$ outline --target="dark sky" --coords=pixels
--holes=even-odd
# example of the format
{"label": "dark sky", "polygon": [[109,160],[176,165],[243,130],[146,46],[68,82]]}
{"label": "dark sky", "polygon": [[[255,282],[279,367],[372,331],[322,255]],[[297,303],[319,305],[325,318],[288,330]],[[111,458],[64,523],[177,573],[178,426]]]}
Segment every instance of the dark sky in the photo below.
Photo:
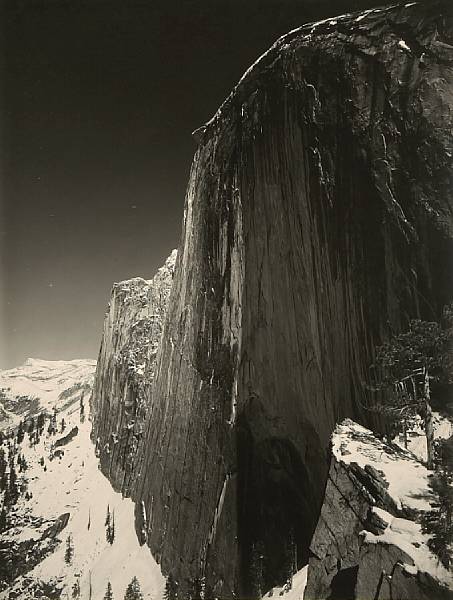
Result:
{"label": "dark sky", "polygon": [[15,366],[29,357],[60,359],[97,356],[104,314],[113,282],[138,275],[150,278],[179,241],[186,182],[195,146],[190,132],[209,119],[245,70],[281,34],[308,21],[376,3],[371,0],[169,0],[85,2],[58,0],[18,1],[3,4],[1,52],[1,174],[0,368]]}

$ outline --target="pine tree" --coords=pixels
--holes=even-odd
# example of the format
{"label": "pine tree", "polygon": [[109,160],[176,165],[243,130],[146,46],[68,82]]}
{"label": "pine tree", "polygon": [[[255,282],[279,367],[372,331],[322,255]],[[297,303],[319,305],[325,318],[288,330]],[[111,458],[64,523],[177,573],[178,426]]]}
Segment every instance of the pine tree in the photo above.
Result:
{"label": "pine tree", "polygon": [[110,536],[109,543],[112,545],[114,541],[115,537],[115,516],[114,509],[112,515],[112,520],[110,528]]}
{"label": "pine tree", "polygon": [[264,587],[264,550],[262,542],[258,541],[252,545],[250,564],[250,579],[252,595],[253,598],[262,598]]}
{"label": "pine tree", "polygon": [[172,574],[171,572],[166,579],[165,587],[164,592],[164,600],[178,600],[178,584]]}
{"label": "pine tree", "polygon": [[28,426],[27,431],[30,435],[34,430],[35,426],[35,422],[34,417],[31,417],[29,421],[28,422]]}
{"label": "pine tree", "polygon": [[291,530],[285,545],[284,557],[283,574],[285,582],[285,591],[288,592],[292,589],[293,577],[294,574],[297,570],[297,548],[295,540],[293,531]]}
{"label": "pine tree", "polygon": [[8,484],[8,480],[7,475],[5,470],[0,476],[0,491],[2,491],[6,490]]}
{"label": "pine tree", "polygon": [[22,420],[21,420],[18,427],[17,434],[17,443],[20,444],[21,444],[24,438],[24,425]]}
{"label": "pine tree", "polygon": [[110,581],[108,581],[106,591],[104,596],[104,600],[113,600],[113,594],[112,587]]}
{"label": "pine tree", "polygon": [[127,587],[124,598],[124,600],[143,600],[143,596],[141,592],[140,585],[138,580],[135,575]]}
{"label": "pine tree", "polygon": [[3,476],[6,471],[7,463],[4,450],[1,447],[0,450],[0,478]]}
{"label": "pine tree", "polygon": [[17,485],[17,477],[13,461],[11,461],[9,468],[9,477],[7,486],[5,491],[5,495],[4,499],[5,503],[12,504],[16,503],[19,495]]}
{"label": "pine tree", "polygon": [[188,581],[189,600],[203,600],[204,596],[204,583],[203,578],[199,577],[195,577]]}
{"label": "pine tree", "polygon": [[434,463],[434,433],[431,404],[431,381],[450,382],[452,375],[451,353],[449,351],[449,345],[453,335],[453,331],[451,315],[446,308],[445,312],[448,328],[444,329],[439,323],[416,320],[410,321],[408,331],[392,336],[390,340],[376,349],[376,360],[374,365],[375,381],[373,387],[376,391],[385,389],[392,393],[387,395],[385,404],[377,405],[371,408],[389,417],[397,425],[401,425],[405,439],[408,425],[417,413],[421,414],[424,420],[424,426],[427,445],[427,467],[432,470]]}
{"label": "pine tree", "polygon": [[74,552],[74,549],[71,535],[69,535],[66,540],[66,546],[64,558],[66,564],[71,564]]}
{"label": "pine tree", "polygon": [[79,598],[80,598],[81,589],[80,588],[80,582],[78,578],[74,583],[72,587],[72,598],[76,599]]}
{"label": "pine tree", "polygon": [[45,421],[45,415],[42,411],[38,416],[37,419],[36,427],[40,434],[42,435],[44,429]]}
{"label": "pine tree", "polygon": [[6,529],[7,523],[7,515],[5,506],[3,506],[1,511],[0,512],[0,533],[4,531]]}
{"label": "pine tree", "polygon": [[[115,537],[115,527],[114,512],[113,510],[112,516],[108,518],[108,524],[106,528],[106,536],[107,542],[111,545],[113,544]],[[107,523],[107,518],[106,521]]]}
{"label": "pine tree", "polygon": [[57,425],[57,414],[56,407],[55,407],[49,421],[48,432],[49,435],[54,435],[56,434],[58,430]]}
{"label": "pine tree", "polygon": [[84,396],[84,392],[82,392],[82,394],[80,398],[80,412],[79,414],[80,418],[80,422],[83,423],[85,419],[85,413]]}

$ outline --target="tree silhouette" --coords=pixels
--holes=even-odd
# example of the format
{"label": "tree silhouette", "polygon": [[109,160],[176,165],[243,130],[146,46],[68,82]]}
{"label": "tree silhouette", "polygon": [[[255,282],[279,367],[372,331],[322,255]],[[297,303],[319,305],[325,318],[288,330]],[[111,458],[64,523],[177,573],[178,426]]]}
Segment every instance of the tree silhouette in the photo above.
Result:
{"label": "tree silhouette", "polygon": [[166,579],[165,587],[164,592],[164,600],[178,600],[178,584],[175,579],[171,572]]}
{"label": "tree silhouette", "polygon": [[376,359],[373,367],[375,375],[374,389],[390,391],[385,404],[378,404],[371,408],[388,416],[397,423],[402,423],[404,434],[407,429],[407,424],[417,413],[422,414],[427,445],[427,466],[432,470],[434,462],[434,433],[431,403],[431,381],[451,382],[452,372],[451,354],[448,349],[453,330],[451,326],[444,330],[439,323],[419,320],[411,320],[407,331],[391,337],[391,339],[376,349]]}
{"label": "tree silhouette", "polygon": [[110,517],[109,516],[108,523],[106,530],[106,538],[109,544],[112,545],[114,541],[115,537],[115,527],[114,510],[110,519]]}
{"label": "tree silhouette", "polygon": [[7,515],[5,507],[3,506],[1,511],[0,512],[0,532],[2,532],[6,529],[7,523]]}
{"label": "tree silhouette", "polygon": [[143,600],[143,596],[141,592],[140,585],[138,580],[135,575],[127,587],[124,598],[124,600]]}
{"label": "tree silhouette", "polygon": [[104,600],[113,600],[113,594],[112,587],[110,581],[108,581],[106,591],[104,596]]}
{"label": "tree silhouette", "polygon": [[199,577],[195,577],[191,579],[190,578],[188,583],[189,599],[192,600],[203,600],[204,594],[204,583],[203,578]]}
{"label": "tree silhouette", "polygon": [[80,598],[81,589],[80,588],[80,582],[78,578],[74,583],[72,587],[72,598]]}
{"label": "tree silhouette", "polygon": [[18,427],[17,434],[17,443],[20,444],[21,444],[24,438],[24,425],[22,420],[21,420]]}
{"label": "tree silhouette", "polygon": [[85,419],[85,413],[84,396],[84,392],[82,392],[82,394],[80,398],[79,412],[80,422],[83,423]]}
{"label": "tree silhouette", "polygon": [[69,535],[66,540],[66,546],[64,558],[66,564],[71,564],[74,552],[74,549],[71,535]]}
{"label": "tree silhouette", "polygon": [[261,598],[264,591],[264,548],[262,542],[258,541],[252,545],[250,564],[250,580],[252,596],[254,598]]}

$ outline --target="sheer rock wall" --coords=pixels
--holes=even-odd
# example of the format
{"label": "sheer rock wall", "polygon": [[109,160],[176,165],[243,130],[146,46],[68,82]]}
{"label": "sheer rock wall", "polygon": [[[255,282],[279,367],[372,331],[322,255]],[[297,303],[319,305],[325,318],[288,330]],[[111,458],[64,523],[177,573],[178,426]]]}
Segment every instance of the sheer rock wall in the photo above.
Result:
{"label": "sheer rock wall", "polygon": [[[444,303],[451,299],[452,214],[453,28],[450,0],[372,10],[307,25],[284,36],[250,68],[210,122],[193,133],[198,143],[187,190],[183,231],[153,385],[144,391],[148,413],[138,480],[132,492],[137,508],[137,529],[167,573],[172,572],[183,589],[191,579],[206,577],[206,597],[253,597],[258,559],[265,589],[284,578],[288,538],[295,538],[299,564],[305,561],[321,507],[328,471],[328,443],[333,428],[345,415],[370,425],[371,417],[364,407],[374,401],[365,385],[374,347],[392,330],[405,325],[410,317],[437,318]],[[108,407],[109,391],[100,412],[98,429],[113,432],[124,411]]]}
{"label": "sheer rock wall", "polygon": [[104,328],[91,401],[93,421],[93,436],[100,459],[101,469],[115,488],[128,496],[131,491],[131,483],[137,475],[140,465],[139,458],[146,418],[149,408],[147,397],[148,388],[153,385],[157,352],[160,342],[174,270],[177,251],[173,252],[151,281],[137,278],[114,284],[108,309],[104,321]]}

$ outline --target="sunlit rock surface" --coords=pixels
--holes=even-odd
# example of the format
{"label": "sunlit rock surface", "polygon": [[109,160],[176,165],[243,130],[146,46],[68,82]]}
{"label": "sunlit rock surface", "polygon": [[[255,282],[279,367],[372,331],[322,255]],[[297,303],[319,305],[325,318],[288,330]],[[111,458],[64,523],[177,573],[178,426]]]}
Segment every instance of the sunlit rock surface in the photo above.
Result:
{"label": "sunlit rock surface", "polygon": [[104,331],[98,360],[92,397],[93,429],[92,436],[96,444],[102,470],[110,479],[115,488],[128,495],[131,481],[139,466],[137,454],[143,437],[145,419],[148,411],[147,388],[153,384],[155,373],[155,363],[168,301],[169,292],[172,285],[176,251],[173,252],[151,281],[137,277],[114,285],[108,310],[104,320]]}
{"label": "sunlit rock surface", "polygon": [[414,3],[335,18],[304,26],[283,37],[250,68],[211,121],[194,133],[198,145],[187,190],[183,231],[160,349],[153,368],[154,384],[137,395],[126,361],[120,371],[122,338],[143,309],[121,312],[119,299],[112,303],[98,368],[102,370],[95,407],[102,465],[120,488],[130,488],[125,472],[132,432],[141,435],[141,406],[149,412],[138,469],[138,482],[131,491],[136,502],[138,533],[162,564],[165,573],[173,572],[182,590],[192,578],[206,578],[206,597],[252,596],[253,563],[259,547],[265,588],[283,583],[288,538],[295,538],[299,567],[308,559],[308,547],[319,516],[329,465],[329,440],[336,423],[348,416],[370,426],[371,417],[364,407],[374,401],[365,385],[374,347],[391,331],[405,325],[409,317],[435,318],[451,296],[452,216],[453,27],[450,1]]}
{"label": "sunlit rock surface", "polygon": [[431,510],[431,506],[436,500],[429,485],[429,472],[414,455],[394,445],[390,446],[378,439],[368,430],[347,419],[335,430],[332,440],[333,450],[323,505],[317,527],[311,543],[307,585],[303,600],[326,600],[330,598],[346,598],[361,600],[388,600],[403,598],[423,600],[430,598],[444,600],[453,598],[453,574],[445,569],[429,549],[427,543],[429,535],[422,533],[421,521],[423,514]]}

